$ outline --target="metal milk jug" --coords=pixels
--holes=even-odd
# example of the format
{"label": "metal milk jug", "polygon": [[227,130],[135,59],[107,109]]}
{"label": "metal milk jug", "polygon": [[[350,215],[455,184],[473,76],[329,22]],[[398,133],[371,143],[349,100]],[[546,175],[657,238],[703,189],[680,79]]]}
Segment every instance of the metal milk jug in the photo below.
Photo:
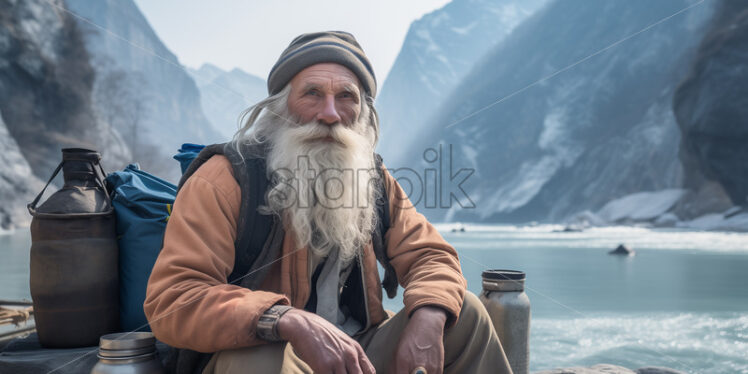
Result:
{"label": "metal milk jug", "polygon": [[[62,161],[54,172],[44,188],[28,206],[29,212],[33,217],[30,228],[32,243],[30,251],[30,287],[38,336],[42,346],[52,348],[64,348],[90,346],[96,345],[101,335],[118,331],[119,325],[118,251],[114,212],[104,180],[105,174],[100,164],[101,156],[97,151],[77,148],[62,149]],[[61,170],[65,184],[42,204],[37,206],[50,183]]]}
{"label": "metal milk jug", "polygon": [[489,314],[511,367],[515,374],[527,374],[529,370],[529,343],[530,321],[530,301],[524,290],[525,272],[510,270],[487,270],[482,273],[482,284],[483,290],[480,297]]}
{"label": "metal milk jug", "polygon": [[101,337],[98,356],[99,360],[91,371],[91,374],[165,374],[166,372],[160,361],[155,344],[156,340],[152,333],[148,332],[129,332],[125,333],[108,334]]}

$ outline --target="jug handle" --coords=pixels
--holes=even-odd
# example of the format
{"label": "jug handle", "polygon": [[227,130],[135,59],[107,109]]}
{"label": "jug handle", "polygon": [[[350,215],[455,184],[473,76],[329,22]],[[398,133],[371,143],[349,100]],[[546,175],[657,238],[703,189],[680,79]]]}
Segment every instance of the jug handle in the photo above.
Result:
{"label": "jug handle", "polygon": [[111,203],[111,197],[107,188],[105,180],[107,175],[100,163],[94,164],[92,161],[91,164],[94,167],[98,166],[100,173],[101,171],[101,177],[97,176],[96,179],[100,186],[103,190],[106,196],[110,201]]}
{"label": "jug handle", "polygon": [[[51,182],[57,175],[62,168],[65,161],[61,161],[49,179],[44,187],[39,193],[33,201],[27,205],[27,209],[33,217],[36,213],[36,207],[43,194],[48,187]],[[101,173],[101,177],[96,176],[96,180],[104,191],[107,199],[111,199],[105,182],[100,178],[105,178],[106,174],[101,164],[97,164]],[[92,166],[97,166],[91,161]]]}
{"label": "jug handle", "polygon": [[61,161],[44,187],[32,202],[27,205],[29,212],[32,216],[36,214],[36,206],[41,198],[43,194],[53,179],[54,179],[61,169],[65,161]]}

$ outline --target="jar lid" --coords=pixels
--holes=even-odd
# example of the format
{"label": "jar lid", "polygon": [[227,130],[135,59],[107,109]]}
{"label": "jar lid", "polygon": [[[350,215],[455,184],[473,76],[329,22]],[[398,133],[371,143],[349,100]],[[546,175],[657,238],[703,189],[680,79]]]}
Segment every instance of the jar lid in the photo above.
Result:
{"label": "jar lid", "polygon": [[121,333],[116,333],[104,335],[100,337],[100,348],[108,350],[129,350],[149,347],[150,346],[155,346],[156,339],[151,332],[125,332]]}
{"label": "jar lid", "polygon": [[500,269],[496,269],[492,270],[487,270],[482,272],[482,278],[488,280],[524,280],[526,276],[525,272],[521,271]]}

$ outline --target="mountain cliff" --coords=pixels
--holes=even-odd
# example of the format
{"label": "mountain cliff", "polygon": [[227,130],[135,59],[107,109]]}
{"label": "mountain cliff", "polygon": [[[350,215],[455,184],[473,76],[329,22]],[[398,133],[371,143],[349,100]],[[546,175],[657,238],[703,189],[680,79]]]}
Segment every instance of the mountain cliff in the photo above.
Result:
{"label": "mountain cliff", "polygon": [[211,64],[204,64],[198,69],[188,69],[189,74],[193,77],[200,91],[202,108],[206,116],[223,138],[227,140],[233,137],[238,128],[239,115],[246,109],[263,99],[267,96],[267,88],[265,80],[245,72],[237,68],[227,72]]}
{"label": "mountain cliff", "polygon": [[0,209],[0,228],[7,229],[27,224],[30,220],[25,206],[41,188],[41,180],[46,180],[60,161],[60,148],[83,147],[101,150],[109,165],[117,164],[130,155],[123,145],[116,130],[98,121],[92,106],[91,96],[95,74],[76,22],[66,13],[58,10],[64,4],[60,1],[30,0],[26,1],[0,0],[0,135],[3,155],[0,164],[0,198],[4,205]]}
{"label": "mountain cliff", "polygon": [[[734,204],[744,206],[748,205],[748,135],[748,20],[748,2],[733,0],[726,0],[721,2],[707,33],[701,43],[690,73],[676,92],[673,102],[675,112],[682,134],[680,157],[686,167],[686,186],[698,192],[710,187],[723,190]],[[692,200],[690,206],[697,205]]]}
{"label": "mountain cliff", "polygon": [[43,187],[43,182],[33,174],[31,167],[23,156],[15,140],[9,133],[0,113],[0,150],[0,164],[10,166],[0,170],[0,201],[6,202],[0,206],[0,232],[17,227],[26,225],[30,223],[30,217],[25,204],[33,200],[35,196]]}
{"label": "mountain cliff", "polygon": [[395,166],[407,163],[402,159],[406,149],[412,147],[414,137],[402,136],[404,132],[415,134],[429,131],[429,116],[436,111],[441,103],[467,73],[477,60],[503,39],[518,25],[543,4],[546,0],[454,0],[443,7],[426,15],[411,24],[400,52],[382,86],[381,92],[377,99],[377,108],[380,118],[382,135],[379,150],[388,165]]}
{"label": "mountain cliff", "polygon": [[133,152],[133,161],[141,163],[144,169],[173,180],[179,179],[179,167],[171,158],[182,143],[211,143],[223,139],[203,114],[198,87],[173,53],[163,44],[136,5],[132,0],[67,0],[66,4],[74,15],[79,27],[86,33],[85,44],[91,56],[92,66],[97,76],[94,100],[98,114],[111,121],[114,127],[118,128]]}
{"label": "mountain cliff", "polygon": [[475,207],[464,210],[447,195],[440,201],[451,209],[426,209],[431,218],[450,220],[514,222],[535,220],[560,221],[582,210],[597,210],[611,200],[642,191],[656,191],[682,186],[683,172],[678,156],[680,134],[671,106],[673,92],[686,73],[705,26],[713,11],[713,3],[688,0],[590,2],[583,0],[566,0],[552,2],[524,22],[480,61],[449,96],[405,159],[412,160],[408,166],[423,170],[422,154],[424,149],[441,145],[446,149],[452,144],[452,169],[467,168],[475,172],[462,186]]}

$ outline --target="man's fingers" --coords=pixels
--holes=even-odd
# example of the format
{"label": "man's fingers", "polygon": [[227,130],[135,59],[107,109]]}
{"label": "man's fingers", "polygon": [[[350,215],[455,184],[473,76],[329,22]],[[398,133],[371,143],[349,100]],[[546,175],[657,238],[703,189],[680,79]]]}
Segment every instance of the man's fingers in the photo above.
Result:
{"label": "man's fingers", "polygon": [[342,361],[337,363],[335,367],[334,368],[334,374],[341,374],[354,373],[354,371],[351,371],[352,367],[345,360]]}
{"label": "man's fingers", "polygon": [[358,347],[359,360],[359,364],[363,372],[363,374],[376,374],[376,371],[373,365],[368,358],[365,353],[363,349],[359,345]]}
{"label": "man's fingers", "polygon": [[345,368],[347,369],[347,373],[352,374],[363,374],[359,359],[359,356],[355,347],[351,347],[346,350],[344,354],[344,358]]}
{"label": "man's fingers", "polygon": [[356,363],[346,363],[346,369],[348,374],[363,374],[363,372],[360,366],[358,361],[354,362]]}

